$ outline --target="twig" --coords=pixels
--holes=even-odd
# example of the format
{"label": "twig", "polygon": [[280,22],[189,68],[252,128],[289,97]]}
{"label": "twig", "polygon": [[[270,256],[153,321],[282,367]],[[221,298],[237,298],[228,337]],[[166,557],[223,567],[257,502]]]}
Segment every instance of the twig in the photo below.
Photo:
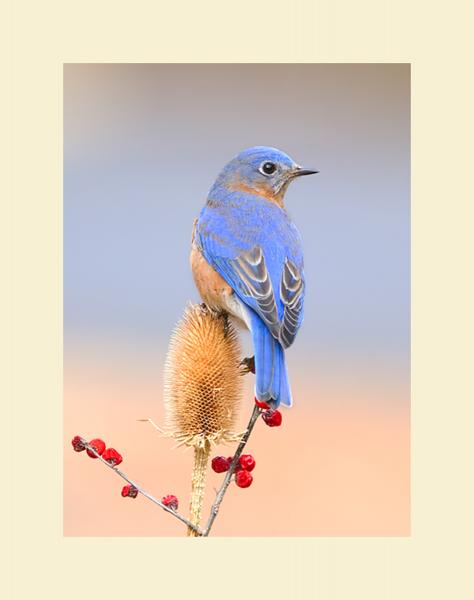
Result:
{"label": "twig", "polygon": [[243,451],[252,431],[257,419],[262,411],[256,404],[255,406],[246,430],[238,446],[223,482],[218,492],[215,500],[211,508],[210,515],[206,526],[202,534],[203,537],[207,537],[217,516],[223,498],[234,474],[234,470],[238,460]]}
{"label": "twig", "polygon": [[196,532],[198,536],[202,536],[203,534],[202,530],[197,526],[171,508],[167,506],[147,492],[134,482],[118,468],[110,464],[96,451],[94,447],[87,443],[85,439],[81,438],[81,443],[97,457],[103,463],[131,485],[138,490],[138,492],[148,499],[185,524]]}
{"label": "twig", "polygon": [[164,430],[159,427],[151,418],[146,418],[148,419],[137,419],[137,421],[142,422],[149,422],[159,433],[163,434],[165,433]]}

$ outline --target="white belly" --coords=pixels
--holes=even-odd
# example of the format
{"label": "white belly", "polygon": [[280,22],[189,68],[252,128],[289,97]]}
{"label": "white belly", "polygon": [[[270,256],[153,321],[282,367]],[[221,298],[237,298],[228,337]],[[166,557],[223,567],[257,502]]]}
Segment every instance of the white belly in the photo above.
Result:
{"label": "white belly", "polygon": [[237,297],[235,293],[233,293],[230,295],[223,296],[221,305],[226,309],[228,313],[236,319],[239,325],[251,330],[251,321],[250,317],[249,310],[243,302]]}

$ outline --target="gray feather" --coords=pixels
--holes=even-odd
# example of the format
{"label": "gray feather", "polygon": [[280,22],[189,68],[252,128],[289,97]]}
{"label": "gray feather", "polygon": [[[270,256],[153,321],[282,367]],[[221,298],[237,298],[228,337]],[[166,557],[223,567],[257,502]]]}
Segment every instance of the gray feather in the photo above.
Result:
{"label": "gray feather", "polygon": [[300,324],[300,318],[302,307],[304,284],[301,274],[295,264],[290,260],[286,258],[280,286],[280,296],[285,308],[279,336],[280,342],[285,349],[293,343]]}

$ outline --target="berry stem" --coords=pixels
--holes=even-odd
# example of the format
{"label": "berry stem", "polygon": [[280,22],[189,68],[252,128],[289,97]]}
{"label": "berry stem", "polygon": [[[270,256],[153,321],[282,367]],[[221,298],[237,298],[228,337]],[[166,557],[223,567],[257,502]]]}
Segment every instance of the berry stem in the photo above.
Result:
{"label": "berry stem", "polygon": [[[194,525],[199,526],[204,498],[206,475],[207,466],[211,449],[209,441],[205,440],[204,446],[195,446],[194,451],[194,465],[192,477],[192,487],[190,505],[190,520]],[[193,537],[197,537],[198,535],[195,529],[188,527],[187,535]]]}
{"label": "berry stem", "polygon": [[148,499],[185,524],[194,531],[197,536],[201,536],[202,532],[199,527],[181,515],[171,508],[167,506],[141,488],[138,484],[133,481],[124,473],[116,467],[111,465],[105,460],[102,457],[85,439],[81,438],[82,443],[87,449],[91,450],[98,459],[123,479],[136,488],[138,492]]}
{"label": "berry stem", "polygon": [[203,537],[207,537],[217,516],[221,504],[228,487],[233,477],[235,467],[244,449],[257,420],[262,411],[257,405],[255,405],[246,430],[241,439],[228,470],[226,473],[224,480],[217,494],[211,509],[210,515],[206,526],[202,534]]}

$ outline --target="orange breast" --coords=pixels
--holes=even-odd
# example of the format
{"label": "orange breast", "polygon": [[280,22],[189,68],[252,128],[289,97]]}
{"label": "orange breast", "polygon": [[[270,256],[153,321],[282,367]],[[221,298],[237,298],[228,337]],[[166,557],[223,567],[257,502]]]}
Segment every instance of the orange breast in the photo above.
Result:
{"label": "orange breast", "polygon": [[197,288],[203,301],[211,308],[227,310],[227,304],[226,300],[233,292],[232,288],[226,282],[213,268],[205,259],[195,244],[193,243],[190,256],[190,261],[193,277]]}

